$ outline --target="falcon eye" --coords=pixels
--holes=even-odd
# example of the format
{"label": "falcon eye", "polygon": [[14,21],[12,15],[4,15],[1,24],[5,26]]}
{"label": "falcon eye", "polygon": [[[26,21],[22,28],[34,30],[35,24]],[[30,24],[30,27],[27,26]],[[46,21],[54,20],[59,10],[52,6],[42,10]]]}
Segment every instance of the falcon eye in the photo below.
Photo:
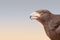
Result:
{"label": "falcon eye", "polygon": [[42,16],[44,13],[41,13]]}

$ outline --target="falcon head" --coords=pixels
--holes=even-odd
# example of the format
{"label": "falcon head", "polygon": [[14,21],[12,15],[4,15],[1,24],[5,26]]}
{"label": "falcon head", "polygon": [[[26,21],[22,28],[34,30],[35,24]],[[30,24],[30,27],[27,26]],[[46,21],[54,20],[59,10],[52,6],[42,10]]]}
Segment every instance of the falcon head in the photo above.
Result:
{"label": "falcon head", "polygon": [[38,21],[43,20],[48,20],[50,16],[51,12],[47,10],[38,10],[34,12],[30,15],[30,19],[31,19],[40,20]]}

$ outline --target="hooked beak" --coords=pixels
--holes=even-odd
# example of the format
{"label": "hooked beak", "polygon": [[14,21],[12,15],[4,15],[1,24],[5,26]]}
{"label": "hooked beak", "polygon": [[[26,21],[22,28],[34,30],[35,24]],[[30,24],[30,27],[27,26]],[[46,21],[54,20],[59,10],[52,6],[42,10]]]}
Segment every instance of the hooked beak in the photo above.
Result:
{"label": "hooked beak", "polygon": [[41,15],[37,12],[33,12],[30,16],[31,21],[33,19],[38,19],[40,16]]}

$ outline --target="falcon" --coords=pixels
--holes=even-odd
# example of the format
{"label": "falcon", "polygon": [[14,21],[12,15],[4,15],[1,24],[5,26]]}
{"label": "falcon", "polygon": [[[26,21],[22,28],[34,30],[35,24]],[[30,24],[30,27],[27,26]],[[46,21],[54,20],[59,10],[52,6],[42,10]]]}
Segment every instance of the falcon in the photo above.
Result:
{"label": "falcon", "polygon": [[30,19],[35,20],[36,20],[42,24],[48,37],[52,40],[60,40],[60,15],[54,14],[47,10],[38,10],[34,12],[30,15]]}

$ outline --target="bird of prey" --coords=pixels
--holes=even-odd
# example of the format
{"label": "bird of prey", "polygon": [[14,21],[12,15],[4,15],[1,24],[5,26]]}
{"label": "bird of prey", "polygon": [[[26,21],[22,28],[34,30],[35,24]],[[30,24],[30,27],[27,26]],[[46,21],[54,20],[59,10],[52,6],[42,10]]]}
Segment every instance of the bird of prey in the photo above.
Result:
{"label": "bird of prey", "polygon": [[43,10],[38,10],[34,12],[30,15],[30,19],[32,19],[36,20],[42,24],[48,37],[52,40],[60,40],[60,15],[53,14],[49,11],[45,9]]}

